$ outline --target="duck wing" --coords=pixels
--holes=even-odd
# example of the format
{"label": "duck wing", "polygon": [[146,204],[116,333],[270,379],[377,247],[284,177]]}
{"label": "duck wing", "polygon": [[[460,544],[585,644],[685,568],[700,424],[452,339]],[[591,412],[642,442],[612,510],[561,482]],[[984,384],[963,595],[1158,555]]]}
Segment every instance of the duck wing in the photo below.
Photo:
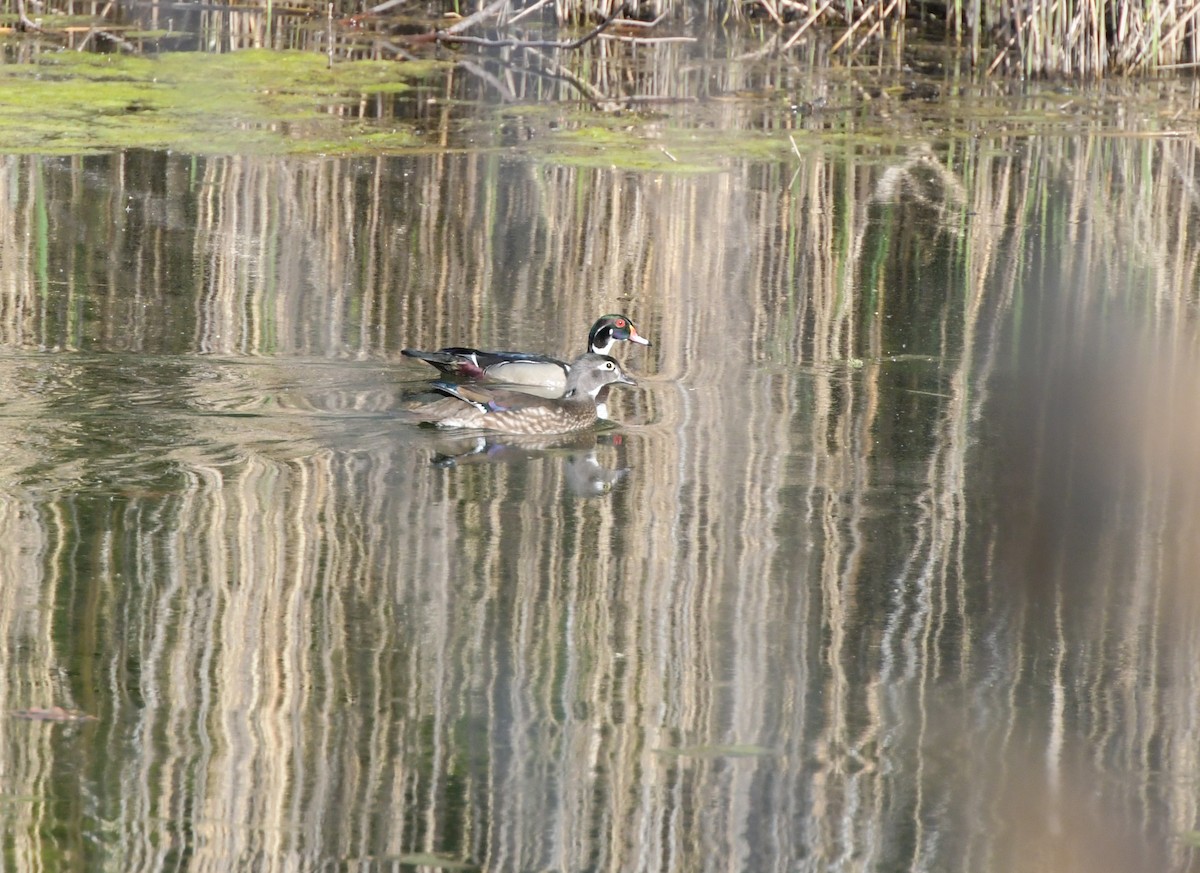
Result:
{"label": "duck wing", "polygon": [[486,388],[478,385],[442,382],[434,382],[431,387],[437,392],[456,399],[486,413],[518,411],[548,404],[545,398],[515,390]]}
{"label": "duck wing", "polygon": [[484,373],[484,365],[480,363],[479,357],[482,353],[478,350],[465,347],[448,347],[435,351],[425,351],[407,348],[401,350],[402,355],[414,358],[428,363],[444,374],[464,378],[481,378]]}
{"label": "duck wing", "polygon": [[521,384],[563,383],[569,367],[565,362],[546,355],[507,351],[486,351],[465,347],[447,347],[434,352],[414,349],[402,349],[402,354],[428,363],[446,375],[463,379],[480,379],[487,378]]}

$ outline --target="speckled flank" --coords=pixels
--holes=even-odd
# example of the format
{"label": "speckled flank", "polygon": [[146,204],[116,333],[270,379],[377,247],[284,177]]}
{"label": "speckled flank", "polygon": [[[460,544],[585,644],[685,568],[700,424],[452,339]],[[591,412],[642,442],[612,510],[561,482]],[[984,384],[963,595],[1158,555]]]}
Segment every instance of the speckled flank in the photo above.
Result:
{"label": "speckled flank", "polygon": [[515,412],[495,412],[488,414],[476,411],[473,415],[463,415],[440,422],[444,426],[475,427],[507,433],[535,435],[553,433],[563,433],[585,429],[596,423],[598,417],[587,412],[575,412],[558,408],[534,407]]}
{"label": "speckled flank", "polygon": [[464,404],[457,400],[448,398],[430,404],[413,411],[419,418],[445,428],[476,428],[515,434],[531,435],[565,433],[585,429],[595,424],[599,417],[585,404],[575,408],[549,407],[530,407],[514,412],[487,412]]}

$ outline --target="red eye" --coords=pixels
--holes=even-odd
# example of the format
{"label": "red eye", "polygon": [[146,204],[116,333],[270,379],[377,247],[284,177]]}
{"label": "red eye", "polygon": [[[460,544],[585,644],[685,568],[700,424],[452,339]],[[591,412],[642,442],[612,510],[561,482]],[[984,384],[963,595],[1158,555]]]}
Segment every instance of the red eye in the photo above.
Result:
{"label": "red eye", "polygon": [[620,328],[624,328],[626,324],[624,319],[617,319],[615,323],[616,327]]}

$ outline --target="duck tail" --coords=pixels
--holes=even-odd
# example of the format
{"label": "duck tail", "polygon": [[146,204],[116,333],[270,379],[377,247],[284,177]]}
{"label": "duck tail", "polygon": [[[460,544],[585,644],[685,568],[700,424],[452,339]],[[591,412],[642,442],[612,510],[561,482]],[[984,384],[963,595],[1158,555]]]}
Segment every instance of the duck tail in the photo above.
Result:
{"label": "duck tail", "polygon": [[443,373],[462,378],[480,378],[483,374],[483,369],[480,365],[473,350],[467,349],[456,349],[450,348],[432,352],[406,348],[401,350],[402,355],[424,361]]}

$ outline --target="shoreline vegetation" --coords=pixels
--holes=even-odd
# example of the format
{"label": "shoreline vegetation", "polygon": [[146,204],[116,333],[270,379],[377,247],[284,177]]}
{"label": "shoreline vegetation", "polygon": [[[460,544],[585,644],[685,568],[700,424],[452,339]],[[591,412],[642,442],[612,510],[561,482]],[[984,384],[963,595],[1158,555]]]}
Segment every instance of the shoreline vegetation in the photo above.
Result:
{"label": "shoreline vegetation", "polygon": [[[549,52],[560,57],[596,39],[641,45],[712,38],[718,29],[749,31],[766,53],[797,53],[806,48],[829,64],[891,61],[900,68],[912,43],[947,46],[952,63],[989,76],[1092,78],[1165,72],[1190,73],[1200,67],[1200,0],[1146,3],[1129,0],[928,0],[689,0],[493,0],[470,4],[386,0],[369,6],[352,0],[296,0],[230,4],[190,2],[98,2],[87,0],[1,0],[0,27],[8,63],[25,59],[30,46],[133,53],[181,50],[221,51],[247,47],[296,48],[327,52],[331,64],[341,57],[360,55],[365,44],[400,61],[422,56],[431,46]],[[573,75],[554,61],[548,75]]]}

